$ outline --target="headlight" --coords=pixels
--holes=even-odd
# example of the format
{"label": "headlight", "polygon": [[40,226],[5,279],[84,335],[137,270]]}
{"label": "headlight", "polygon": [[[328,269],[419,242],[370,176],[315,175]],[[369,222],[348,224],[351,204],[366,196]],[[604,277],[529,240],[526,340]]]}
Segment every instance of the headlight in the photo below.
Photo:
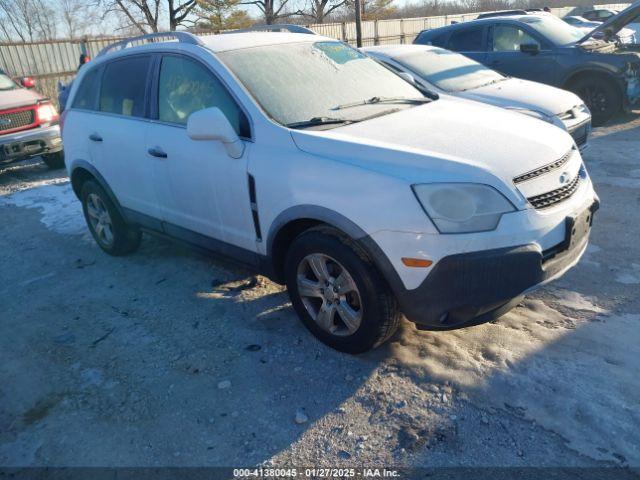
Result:
{"label": "headlight", "polygon": [[440,233],[464,233],[479,232],[495,230],[503,214],[515,211],[515,207],[504,196],[491,186],[481,184],[465,183],[435,183],[414,185],[413,190],[422,207],[431,219]]}
{"label": "headlight", "polygon": [[590,110],[586,104],[582,104],[578,106],[573,109],[578,113],[584,113],[588,115],[592,115],[591,114]]}

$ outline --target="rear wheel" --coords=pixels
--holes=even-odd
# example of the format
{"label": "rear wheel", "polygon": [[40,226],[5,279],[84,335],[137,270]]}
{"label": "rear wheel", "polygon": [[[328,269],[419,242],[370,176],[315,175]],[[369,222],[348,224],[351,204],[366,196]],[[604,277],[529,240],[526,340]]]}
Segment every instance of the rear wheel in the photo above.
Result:
{"label": "rear wheel", "polygon": [[45,154],[42,155],[43,162],[51,169],[60,169],[65,167],[64,158],[64,152],[60,150],[60,152]]}
{"label": "rear wheel", "polygon": [[577,94],[585,103],[591,111],[593,118],[593,126],[601,126],[611,119],[622,107],[622,97],[620,92],[613,80],[598,76],[591,76],[578,79],[572,86],[571,90]]}
{"label": "rear wheel", "polygon": [[127,224],[101,186],[93,180],[87,180],[82,187],[81,196],[84,215],[90,231],[95,240],[102,250],[111,255],[118,256],[133,252],[138,248],[141,240],[141,232]]}
{"label": "rear wheel", "polygon": [[302,234],[295,239],[288,252],[285,268],[288,291],[295,310],[307,328],[324,343],[333,348],[348,353],[361,353],[380,345],[394,333],[399,323],[400,316],[395,299],[382,277],[361,247],[337,230],[327,227],[317,227]]}

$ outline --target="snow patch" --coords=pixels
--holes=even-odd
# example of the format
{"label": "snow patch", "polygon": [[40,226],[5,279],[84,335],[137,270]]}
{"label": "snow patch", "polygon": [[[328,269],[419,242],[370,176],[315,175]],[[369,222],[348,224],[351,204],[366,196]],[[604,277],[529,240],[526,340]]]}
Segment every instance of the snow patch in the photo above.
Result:
{"label": "snow patch", "polygon": [[42,182],[33,188],[18,191],[0,198],[0,205],[7,205],[40,210],[42,215],[41,222],[49,229],[62,234],[85,234],[87,229],[81,206],[73,191],[69,181],[53,181],[49,180]]}
{"label": "snow patch", "polygon": [[640,341],[639,314],[612,315],[575,292],[561,290],[553,301],[574,310],[579,310],[582,315],[565,315],[538,299],[527,299],[525,303],[495,322],[467,329],[437,332],[419,331],[411,327],[402,328],[398,340],[390,344],[391,354],[424,381],[450,382],[473,402],[486,407],[499,408],[533,421],[558,434],[575,450],[596,459],[615,460],[614,453],[625,456],[631,465],[640,464],[636,427],[640,424],[640,411],[637,407],[637,400],[640,396],[640,365],[637,361],[637,346]]}

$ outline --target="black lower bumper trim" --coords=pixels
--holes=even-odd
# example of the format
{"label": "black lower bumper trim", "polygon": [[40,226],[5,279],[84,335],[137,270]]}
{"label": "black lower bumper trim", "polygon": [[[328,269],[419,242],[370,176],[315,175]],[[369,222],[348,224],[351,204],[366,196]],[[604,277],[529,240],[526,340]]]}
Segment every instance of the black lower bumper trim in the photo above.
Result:
{"label": "black lower bumper trim", "polygon": [[572,221],[571,226],[577,226],[567,231],[567,239],[553,249],[543,252],[533,245],[528,245],[453,255],[441,259],[420,286],[413,290],[395,291],[402,313],[422,328],[433,329],[452,329],[488,321],[506,312],[524,292],[555,276],[578,259],[587,244],[593,213],[598,207],[597,201],[592,207]]}

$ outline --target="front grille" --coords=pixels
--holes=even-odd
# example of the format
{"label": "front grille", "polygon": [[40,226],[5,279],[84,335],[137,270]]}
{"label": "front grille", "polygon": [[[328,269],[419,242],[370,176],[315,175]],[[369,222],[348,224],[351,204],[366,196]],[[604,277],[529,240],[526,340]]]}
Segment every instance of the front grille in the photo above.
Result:
{"label": "front grille", "polygon": [[35,123],[35,109],[33,108],[16,111],[8,113],[4,112],[0,112],[0,133],[7,131],[17,130],[21,128],[27,127]]}
{"label": "front grille", "polygon": [[589,126],[588,122],[580,125],[578,127],[571,130],[569,132],[576,144],[580,147],[586,144],[588,138]]}
{"label": "front grille", "polygon": [[556,161],[539,168],[516,177],[513,180],[514,184],[517,184],[545,174],[562,166],[568,162],[575,149],[573,148],[563,156],[563,157]]}
{"label": "front grille", "polygon": [[527,199],[536,209],[542,209],[550,207],[563,201],[573,195],[576,191],[578,189],[581,177],[579,172],[573,180],[568,184],[562,187],[543,194],[531,197]]}

